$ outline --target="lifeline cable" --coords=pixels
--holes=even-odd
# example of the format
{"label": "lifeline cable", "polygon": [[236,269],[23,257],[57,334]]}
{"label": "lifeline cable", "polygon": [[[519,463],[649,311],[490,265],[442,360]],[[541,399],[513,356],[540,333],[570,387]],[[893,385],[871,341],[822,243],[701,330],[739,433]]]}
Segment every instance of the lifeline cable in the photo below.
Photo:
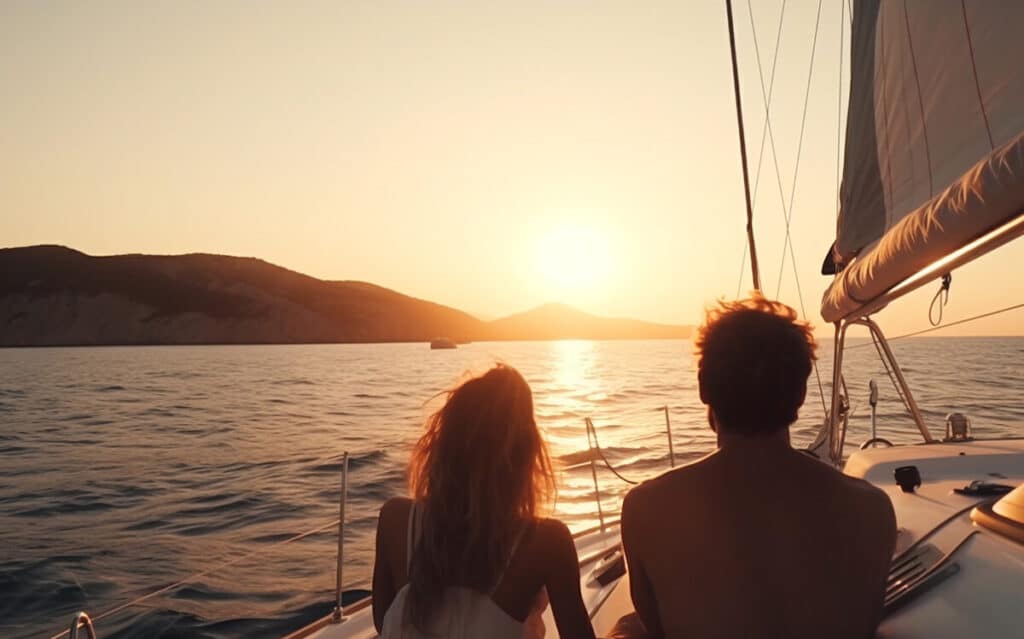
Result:
{"label": "lifeline cable", "polygon": [[[1024,303],[1020,303],[993,311],[960,320],[943,325],[933,327],[902,335],[890,338],[886,341],[891,342],[897,340],[916,336],[959,325],[1011,311],[1024,308]],[[865,343],[848,346],[847,350],[868,346],[870,344]]]}
{"label": "lifeline cable", "polygon": [[[295,542],[328,529],[338,526],[340,520],[336,519],[330,522],[270,545],[264,548],[260,548],[241,555],[235,558],[224,561],[210,568],[194,573],[183,579],[125,603],[114,607],[92,618],[93,623],[129,608],[158,595],[166,593],[199,578],[216,572],[247,559],[275,548]],[[50,637],[50,639],[60,639],[70,634],[70,628]]]}

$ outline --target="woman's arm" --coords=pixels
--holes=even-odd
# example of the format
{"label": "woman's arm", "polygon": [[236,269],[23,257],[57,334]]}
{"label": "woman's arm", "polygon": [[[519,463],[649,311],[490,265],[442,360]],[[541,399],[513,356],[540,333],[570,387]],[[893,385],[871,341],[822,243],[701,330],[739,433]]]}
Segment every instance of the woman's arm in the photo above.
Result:
{"label": "woman's arm", "polygon": [[395,500],[390,500],[381,507],[376,534],[375,555],[372,584],[372,606],[374,625],[379,634],[382,628],[385,614],[396,596],[396,590],[387,551],[386,532],[393,521],[391,513],[394,509]]}
{"label": "woman's arm", "polygon": [[575,544],[570,532],[563,522],[555,520],[546,520],[545,525],[549,547],[548,575],[545,582],[559,636],[569,638],[591,639],[595,637],[588,613],[582,599],[578,559]]}

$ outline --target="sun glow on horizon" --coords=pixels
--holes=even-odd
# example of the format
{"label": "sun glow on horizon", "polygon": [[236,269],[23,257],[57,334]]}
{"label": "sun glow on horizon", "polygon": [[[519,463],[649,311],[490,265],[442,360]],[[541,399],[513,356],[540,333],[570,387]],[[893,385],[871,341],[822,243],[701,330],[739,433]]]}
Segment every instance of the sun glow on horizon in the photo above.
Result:
{"label": "sun glow on horizon", "polygon": [[607,286],[616,269],[615,249],[608,234],[593,225],[562,223],[551,228],[541,235],[537,241],[534,262],[536,285],[552,299],[570,303],[583,303],[601,293]]}

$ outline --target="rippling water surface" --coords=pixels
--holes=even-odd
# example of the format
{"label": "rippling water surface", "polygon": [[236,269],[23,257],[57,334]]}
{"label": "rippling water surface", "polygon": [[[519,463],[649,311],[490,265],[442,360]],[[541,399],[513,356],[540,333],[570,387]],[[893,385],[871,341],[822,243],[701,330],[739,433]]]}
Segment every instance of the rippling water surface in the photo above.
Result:
{"label": "rippling water surface", "polygon": [[[336,539],[333,529],[285,545],[280,542],[337,518],[341,452],[351,451],[345,582],[350,589],[368,586],[376,512],[384,498],[403,492],[405,459],[437,392],[453,385],[466,370],[481,372],[497,359],[518,367],[534,388],[537,415],[556,457],[568,467],[586,446],[583,418],[592,417],[610,461],[629,479],[646,477],[668,467],[663,406],[669,406],[677,461],[694,460],[714,446],[697,393],[690,342],[684,341],[472,343],[450,351],[431,351],[425,344],[0,349],[0,637],[48,637],[66,627],[74,610],[98,613],[199,572],[210,571],[186,584],[100,621],[101,638],[276,636],[328,612],[333,598]],[[1024,434],[1024,399],[1021,368],[1024,338],[924,338],[893,343],[928,422],[937,433],[947,412],[956,409],[970,414],[977,436]],[[844,364],[855,409],[847,444],[854,446],[868,437],[867,382],[874,376],[880,385],[879,434],[901,442],[915,441],[913,428],[869,343],[855,342]],[[594,486],[589,467],[562,470],[556,510],[577,530],[595,522]],[[793,433],[797,443],[810,441],[823,413],[813,376],[807,404]],[[599,471],[604,511],[615,511],[628,486],[603,469]],[[823,382],[831,375],[830,343],[822,343],[820,366]]]}

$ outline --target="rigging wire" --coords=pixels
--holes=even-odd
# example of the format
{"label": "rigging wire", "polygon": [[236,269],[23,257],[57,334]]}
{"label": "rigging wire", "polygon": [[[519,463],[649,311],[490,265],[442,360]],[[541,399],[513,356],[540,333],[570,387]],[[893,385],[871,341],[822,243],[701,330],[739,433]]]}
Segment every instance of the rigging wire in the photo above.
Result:
{"label": "rigging wire", "polygon": [[734,91],[736,107],[744,187],[747,218],[746,230],[750,247],[750,252],[753,284],[756,290],[761,290],[761,285],[753,229],[753,221],[750,184],[743,119],[735,38],[732,4],[731,0],[726,0],[727,16],[732,66]]}
{"label": "rigging wire", "polygon": [[[772,54],[770,75],[768,79],[768,96],[765,100],[765,122],[761,129],[761,144],[758,150],[758,162],[757,167],[754,171],[754,191],[751,207],[758,201],[758,188],[761,184],[761,170],[764,165],[765,147],[771,120],[768,116],[771,111],[771,99],[775,89],[775,71],[778,67],[778,54],[782,40],[782,26],[785,16],[785,0],[782,0],[782,7],[779,11],[778,18],[778,27],[775,34],[775,50]],[[764,71],[761,65],[761,49],[758,45],[758,33],[754,23],[754,7],[750,0],[746,0],[746,11],[751,18],[751,32],[754,36],[754,50],[758,63],[758,76],[764,79]],[[746,269],[746,243],[743,242],[743,255],[739,261],[739,281],[736,285],[736,298],[739,299],[739,293],[743,285],[743,275]]]}
{"label": "rigging wire", "polygon": [[[766,105],[766,128],[773,161],[786,230],[776,299],[781,291],[782,274],[785,264],[787,245],[792,257],[793,272],[801,310],[803,317],[808,318],[804,302],[790,230],[790,223],[792,216],[792,206],[798,179],[800,159],[808,109],[811,83],[821,16],[822,0],[818,1],[815,28],[813,36],[805,99],[802,114],[801,124],[789,204],[787,205],[773,132],[770,122],[770,115],[768,111],[769,97],[765,86],[763,70],[760,60],[759,48],[751,14],[751,23],[763,100]],[[815,361],[814,369],[824,416],[828,414],[820,372]],[[781,17],[780,19],[779,35],[781,35]],[[777,44],[776,56],[779,48]]]}
{"label": "rigging wire", "polygon": [[[967,323],[1008,312],[1024,308],[1024,303],[1019,303],[999,309],[956,321],[939,326],[935,326],[917,331],[886,339],[889,342],[917,336]],[[867,346],[869,344],[854,344],[846,347],[846,351]]]}
{"label": "rigging wire", "polygon": [[[822,0],[819,0],[814,33],[812,43],[805,95],[795,161],[793,178],[790,191],[788,210],[784,199],[783,204],[785,215],[785,225],[786,231],[776,295],[777,298],[781,290],[782,276],[786,259],[786,252],[787,246],[791,256],[797,288],[800,288],[798,272],[796,266],[796,258],[791,239],[791,222],[802,149],[813,74],[814,63],[820,23]],[[802,292],[800,296],[801,306],[803,306]],[[803,316],[807,316],[806,311]]]}
{"label": "rigging wire", "polygon": [[886,373],[892,385],[908,413],[912,413],[908,402],[889,365],[888,360],[883,353],[880,345],[873,331],[871,331],[870,335],[877,354],[884,367]]}

